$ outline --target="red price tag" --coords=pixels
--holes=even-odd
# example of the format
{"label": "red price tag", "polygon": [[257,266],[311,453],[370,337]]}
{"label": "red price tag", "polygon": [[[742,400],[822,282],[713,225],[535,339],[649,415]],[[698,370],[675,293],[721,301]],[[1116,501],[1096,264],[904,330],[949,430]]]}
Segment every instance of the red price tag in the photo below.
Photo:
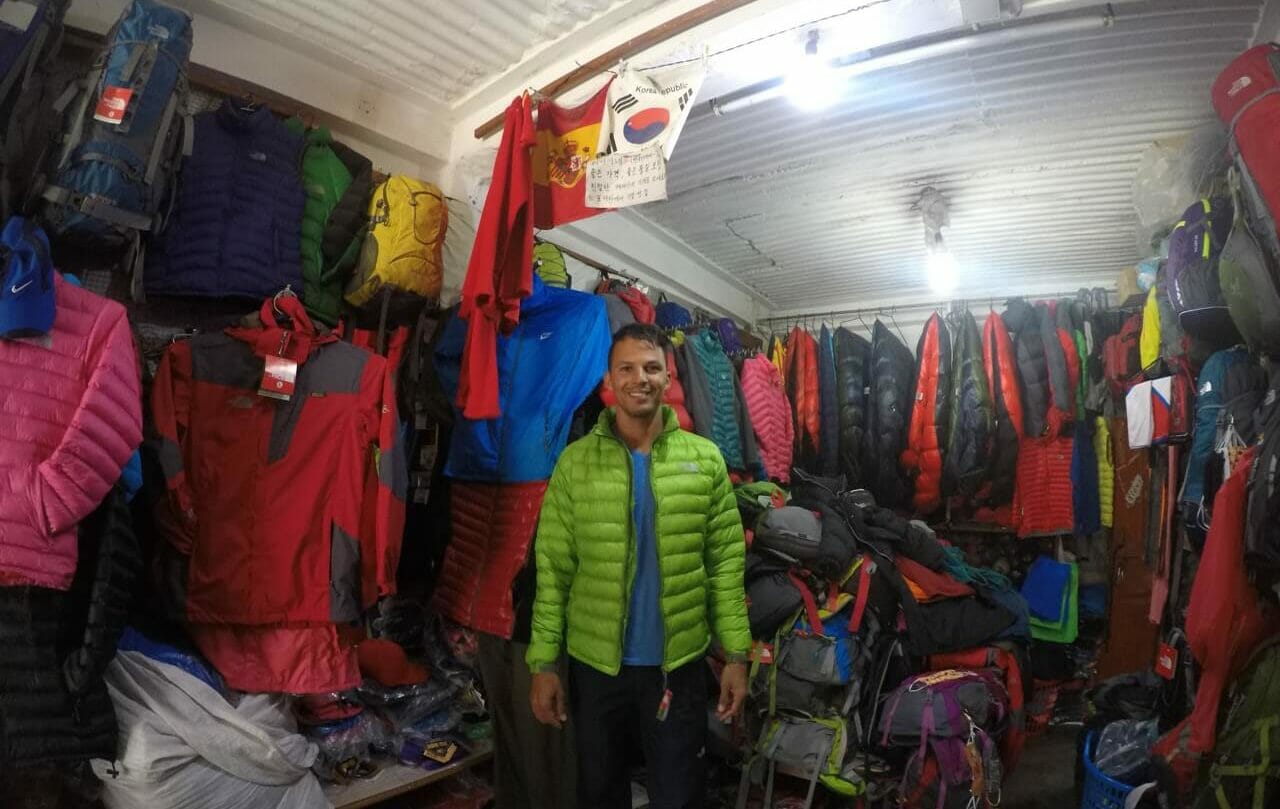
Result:
{"label": "red price tag", "polygon": [[117,125],[122,122],[134,91],[130,88],[107,86],[103,90],[94,112],[94,119],[109,124]]}
{"label": "red price tag", "polygon": [[1178,660],[1178,653],[1175,648],[1166,643],[1161,643],[1158,648],[1154,668],[1156,673],[1163,678],[1167,680],[1173,680]]}
{"label": "red price tag", "polygon": [[263,396],[288,401],[294,392],[298,365],[295,361],[274,355],[267,355],[265,359],[264,373],[258,393]]}

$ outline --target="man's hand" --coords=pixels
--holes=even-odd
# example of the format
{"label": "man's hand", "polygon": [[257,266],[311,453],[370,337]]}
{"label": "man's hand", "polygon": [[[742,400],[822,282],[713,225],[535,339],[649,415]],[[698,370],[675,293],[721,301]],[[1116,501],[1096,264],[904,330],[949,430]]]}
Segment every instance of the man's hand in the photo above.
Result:
{"label": "man's hand", "polygon": [[727,663],[721,675],[721,691],[717,711],[717,718],[723,723],[728,724],[740,711],[748,692],[748,667],[746,663]]}
{"label": "man's hand", "polygon": [[562,730],[567,718],[565,694],[558,674],[551,672],[535,673],[531,679],[530,694],[530,701],[533,714],[538,721]]}

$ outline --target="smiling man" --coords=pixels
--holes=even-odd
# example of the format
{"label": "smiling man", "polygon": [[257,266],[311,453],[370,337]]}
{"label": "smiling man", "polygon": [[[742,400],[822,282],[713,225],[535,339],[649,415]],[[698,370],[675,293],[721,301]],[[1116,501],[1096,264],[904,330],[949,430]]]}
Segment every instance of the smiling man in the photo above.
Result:
{"label": "smiling man", "polygon": [[[670,380],[666,364],[667,337],[653,325],[631,324],[616,332],[603,384],[616,395],[617,405],[603,412],[593,432],[568,447],[557,464],[544,500],[536,542],[537,588],[527,662],[534,673],[530,701],[537,720],[559,727],[572,714],[579,752],[579,802],[582,809],[625,809],[631,806],[627,751],[638,739],[646,761],[650,806],[656,809],[689,809],[703,805],[707,700],[705,656],[715,635],[729,661],[722,674],[717,716],[727,723],[740,709],[747,690],[746,656],[750,643],[743,582],[745,547],[743,532],[725,463],[714,443],[680,429],[674,412],[661,402]],[[565,650],[569,654],[570,711],[555,666]]]}

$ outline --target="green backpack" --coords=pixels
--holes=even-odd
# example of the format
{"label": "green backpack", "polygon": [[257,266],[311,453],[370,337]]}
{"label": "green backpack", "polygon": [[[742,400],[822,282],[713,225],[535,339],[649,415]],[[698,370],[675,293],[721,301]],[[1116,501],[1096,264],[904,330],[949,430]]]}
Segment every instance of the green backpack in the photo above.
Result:
{"label": "green backpack", "polygon": [[1210,765],[1201,775],[1192,809],[1266,809],[1280,805],[1280,636],[1275,636],[1263,643],[1255,652],[1233,687],[1225,722],[1218,734]]}

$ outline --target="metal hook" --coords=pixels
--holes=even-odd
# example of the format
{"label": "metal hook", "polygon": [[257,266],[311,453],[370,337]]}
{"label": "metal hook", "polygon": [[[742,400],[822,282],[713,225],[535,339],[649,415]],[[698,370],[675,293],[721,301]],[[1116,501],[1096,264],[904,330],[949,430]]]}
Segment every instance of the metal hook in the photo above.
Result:
{"label": "metal hook", "polygon": [[273,295],[272,300],[272,306],[274,311],[278,314],[284,315],[287,314],[279,308],[279,301],[282,296],[292,296],[296,298],[296,294],[291,288],[291,284],[287,284],[283,289]]}

